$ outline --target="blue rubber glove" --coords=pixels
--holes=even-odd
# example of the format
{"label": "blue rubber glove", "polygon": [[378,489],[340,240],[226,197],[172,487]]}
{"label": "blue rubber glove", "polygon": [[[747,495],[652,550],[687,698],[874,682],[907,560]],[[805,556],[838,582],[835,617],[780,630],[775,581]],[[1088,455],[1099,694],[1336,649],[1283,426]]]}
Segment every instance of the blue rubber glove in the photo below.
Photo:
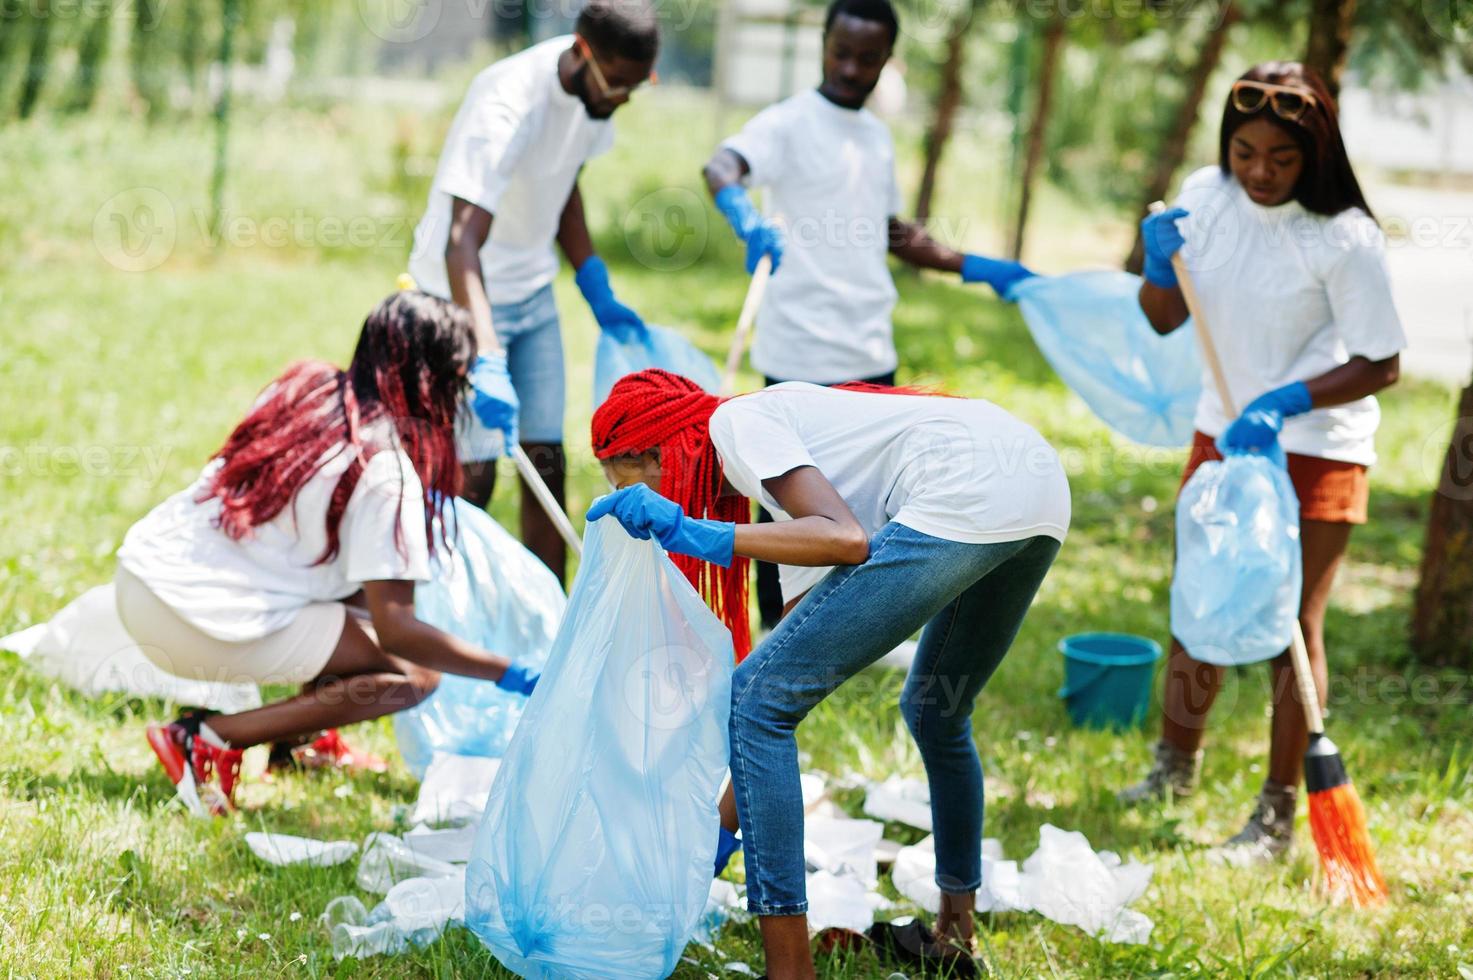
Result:
{"label": "blue rubber glove", "polygon": [[736,183],[724,187],[716,193],[714,200],[718,209],[726,218],[739,238],[747,245],[746,269],[749,274],[755,273],[758,262],[764,254],[771,258],[771,271],[775,272],[779,266],[784,252],[781,231],[770,222],[763,220],[752,204],[745,189]]}
{"label": "blue rubber glove", "polygon": [[1295,382],[1266,393],[1253,400],[1223,434],[1221,441],[1224,452],[1263,452],[1276,443],[1286,418],[1306,413],[1312,409],[1312,398],[1304,382]]}
{"label": "blue rubber glove", "polygon": [[516,443],[519,400],[511,382],[504,353],[478,356],[468,375],[472,390],[472,409],[483,425],[490,429],[501,429],[505,434],[505,444],[508,448]]}
{"label": "blue rubber glove", "polygon": [[647,326],[639,315],[616,299],[609,281],[607,266],[601,258],[595,255],[589,258],[576,272],[575,281],[600,327],[621,343],[646,340],[648,334]]}
{"label": "blue rubber glove", "polygon": [[1189,214],[1185,209],[1175,207],[1148,216],[1140,222],[1144,253],[1144,278],[1158,287],[1169,288],[1177,286],[1177,278],[1171,263],[1172,256],[1184,246],[1185,240],[1176,222]]}
{"label": "blue rubber glove", "polygon": [[630,535],[643,540],[654,536],[667,551],[691,556],[723,566],[729,566],[733,559],[735,523],[691,518],[685,515],[681,507],[640,483],[613,493],[594,502],[585,516],[590,523],[611,513]]}
{"label": "blue rubber glove", "polygon": [[1017,283],[1038,274],[1018,262],[972,254],[968,254],[963,257],[961,275],[963,283],[973,283],[982,282],[992,287],[998,296],[1006,299],[1008,291]]}
{"label": "blue rubber glove", "polygon": [[741,840],[732,832],[728,830],[723,826],[719,826],[718,845],[715,858],[713,878],[720,876],[727,866],[731,858],[742,846]]}
{"label": "blue rubber glove", "polygon": [[498,687],[509,692],[530,696],[535,688],[540,678],[541,670],[519,663],[512,663],[507,668],[503,676],[495,682]]}

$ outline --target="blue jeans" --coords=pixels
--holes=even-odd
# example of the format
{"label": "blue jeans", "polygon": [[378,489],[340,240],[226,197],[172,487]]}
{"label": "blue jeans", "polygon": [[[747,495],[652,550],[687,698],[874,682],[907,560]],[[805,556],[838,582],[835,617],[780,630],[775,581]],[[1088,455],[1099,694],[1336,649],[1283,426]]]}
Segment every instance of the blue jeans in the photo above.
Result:
{"label": "blue jeans", "polygon": [[969,544],[938,539],[891,521],[872,536],[869,559],[862,565],[838,567],[814,588],[735,670],[730,728],[732,779],[743,841],[749,911],[759,915],[794,915],[806,913],[803,819],[795,729],[810,710],[847,679],[872,664],[924,625],[925,629],[900,701],[901,712],[920,750],[930,784],[938,885],[948,893],[966,893],[980,886],[984,779],[970,724],[975,699],[1012,644],[1035,594],[1059,550],[1059,541],[1043,536],[999,543]]}
{"label": "blue jeans", "polygon": [[[491,310],[494,329],[507,353],[509,374],[520,403],[518,418],[518,437],[523,443],[562,444],[563,438],[565,390],[564,358],[559,321],[552,285],[546,285],[521,302],[494,305]],[[456,423],[457,452],[461,462],[477,462],[497,457],[501,443],[500,433],[486,429],[463,402]]]}

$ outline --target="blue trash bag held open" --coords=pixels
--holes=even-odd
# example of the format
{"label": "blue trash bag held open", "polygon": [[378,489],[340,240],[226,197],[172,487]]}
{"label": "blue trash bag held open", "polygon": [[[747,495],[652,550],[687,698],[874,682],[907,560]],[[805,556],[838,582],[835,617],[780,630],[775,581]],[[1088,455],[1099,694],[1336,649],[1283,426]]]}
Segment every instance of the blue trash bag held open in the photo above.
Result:
{"label": "blue trash bag held open", "polygon": [[1201,388],[1201,366],[1193,329],[1189,322],[1166,336],[1158,335],[1146,319],[1137,301],[1142,278],[1120,271],[1099,270],[1056,276],[1034,276],[1017,282],[1005,297],[1018,305],[1040,351],[1063,381],[1109,426],[1136,443],[1178,448],[1192,441],[1194,415]]}
{"label": "blue trash bag held open", "polygon": [[1293,622],[1298,615],[1302,583],[1302,567],[1297,496],[1283,466],[1262,455],[1234,454],[1224,460],[1203,462],[1181,491],[1176,508],[1176,565],[1171,590],[1171,631],[1194,659],[1222,666],[1243,665],[1267,660],[1289,648]]}
{"label": "blue trash bag held open", "polygon": [[[435,627],[517,661],[540,667],[551,647],[567,601],[554,574],[483,510],[457,497],[450,508],[452,551],[437,553],[430,582],[418,584],[415,591],[416,616]],[[422,778],[435,752],[494,757],[503,755],[528,699],[521,695],[504,691],[491,682],[443,673],[439,687],[426,701],[394,716],[394,727],[401,752],[410,770]]]}
{"label": "blue trash bag held open", "polygon": [[728,729],[733,652],[730,634],[654,540],[635,540],[612,518],[588,524],[581,564],[564,619],[542,676],[497,774],[467,868],[465,921],[506,968],[528,978],[664,978],[673,971],[707,904],[717,837],[717,799],[728,763]]}
{"label": "blue trash bag held open", "polygon": [[607,331],[601,331],[596,350],[593,405],[601,405],[614,384],[625,375],[651,368],[661,368],[691,379],[708,391],[715,393],[720,385],[720,376],[712,360],[679,333],[667,327],[648,325],[648,341],[618,342]]}

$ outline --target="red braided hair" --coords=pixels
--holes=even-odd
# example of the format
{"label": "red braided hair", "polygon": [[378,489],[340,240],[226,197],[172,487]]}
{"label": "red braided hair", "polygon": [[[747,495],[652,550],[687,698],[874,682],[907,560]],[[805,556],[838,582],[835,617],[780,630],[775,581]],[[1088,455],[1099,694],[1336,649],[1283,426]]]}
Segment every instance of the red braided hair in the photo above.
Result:
{"label": "red braided hair", "polygon": [[[407,455],[423,486],[427,540],[434,551],[433,521],[443,503],[459,492],[461,476],[454,447],[453,424],[465,373],[476,349],[468,312],[423,293],[403,291],[384,299],[367,317],[348,372],[321,361],[293,363],[275,382],[214,456],[222,463],[197,500],[220,499],[219,528],[232,539],[243,539],[257,526],[273,519],[291,504],[297,492],[331,459],[344,452],[352,456],[334,488],[326,516],[327,545],[317,563],[329,562],[339,553],[339,525],[368,460],[384,449],[399,448]],[[392,422],[391,432],[370,440],[364,429],[380,421]],[[395,528],[402,549],[402,529]]]}
{"label": "red braided hair", "polygon": [[[723,399],[708,393],[686,378],[658,368],[627,375],[618,381],[593,416],[591,429],[593,452],[601,460],[659,450],[662,473],[659,494],[679,504],[692,517],[748,524],[751,518],[750,501],[742,496],[720,497],[723,467],[708,434],[709,419]],[[748,559],[737,555],[726,569],[687,555],[671,554],[672,560],[730,629],[739,661],[752,649],[748,614]]]}

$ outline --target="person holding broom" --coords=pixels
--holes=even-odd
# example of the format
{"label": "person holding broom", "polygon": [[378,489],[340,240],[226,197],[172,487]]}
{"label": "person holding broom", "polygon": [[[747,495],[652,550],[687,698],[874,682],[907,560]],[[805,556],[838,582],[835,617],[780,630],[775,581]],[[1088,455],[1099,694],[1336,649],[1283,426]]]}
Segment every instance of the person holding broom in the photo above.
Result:
{"label": "person holding broom", "polygon": [[[746,247],[746,268],[750,275],[765,256],[774,272],[759,314],[751,362],[770,385],[790,380],[829,385],[852,381],[894,385],[898,363],[891,318],[898,294],[886,261],[887,253],[915,267],[959,274],[964,282],[988,282],[1000,295],[1013,280],[1031,275],[1018,263],[963,254],[934,240],[920,224],[901,219],[893,140],[886,125],[864,107],[892,53],[899,31],[898,17],[889,0],[832,0],[825,14],[821,84],[763,110],[716,150],[702,171],[715,203]],[[758,562],[758,600],[764,627],[774,626],[783,607],[776,565]],[[758,214],[747,193],[747,184],[766,188],[767,217]]]}
{"label": "person holding broom", "polygon": [[148,658],[168,673],[196,680],[301,685],[300,695],[231,715],[188,710],[174,723],[148,726],[147,739],[173,783],[190,781],[203,804],[218,815],[231,811],[244,748],[267,742],[284,748],[329,731],[313,744],[321,753],[348,754],[334,728],[410,708],[434,691],[442,671],[490,680],[508,690],[531,693],[537,673],[441,631],[415,618],[414,582],[429,580],[431,555],[450,544],[441,508],[461,489],[452,426],[477,351],[470,312],[424,293],[404,291],[383,300],[367,317],[347,371],[317,361],[294,364],[270,385],[193,484],[156,507],[129,530],[117,555],[116,600],[120,620]]}
{"label": "person holding broom", "polygon": [[[1058,456],[1035,430],[989,402],[872,385],[823,386],[789,382],[723,401],[669,371],[649,370],[621,378],[592,419],[592,447],[617,491],[593,503],[588,521],[611,516],[637,538],[656,537],[731,629],[740,659],[750,645],[746,591],[749,558],[779,563],[789,611],[762,643],[740,661],[733,680],[730,729],[733,800],[722,801],[724,837],[741,827],[749,909],[759,916],[769,976],[786,980],[815,976],[809,945],[796,727],[820,701],[917,630],[925,628],[899,706],[920,750],[929,779],[942,907],[935,931],[880,922],[870,933],[882,950],[907,952],[963,976],[974,975],[972,911],[981,874],[983,776],[970,722],[976,698],[1007,652],[1066,534],[1070,516],[1069,486]],[[753,498],[773,513],[773,523],[749,523]]]}
{"label": "person holding broom", "polygon": [[[1189,315],[1171,260],[1178,250],[1192,278],[1234,402],[1246,406],[1235,419],[1226,416],[1213,379],[1205,376],[1184,483],[1205,460],[1221,459],[1221,451],[1287,452],[1287,470],[1299,498],[1303,580],[1300,620],[1321,704],[1328,684],[1324,623],[1335,577],[1354,526],[1367,522],[1369,466],[1375,462],[1374,436],[1380,418],[1375,393],[1396,382],[1405,338],[1392,297],[1384,253],[1385,242],[1348,160],[1333,99],[1316,72],[1298,63],[1274,62],[1257,65],[1232,84],[1222,116],[1218,164],[1188,176],[1174,207],[1144,220],[1145,276],[1139,303],[1155,329],[1164,334],[1179,328]],[[1267,777],[1247,825],[1214,853],[1235,865],[1265,861],[1285,854],[1291,843],[1308,733],[1288,651],[1272,660],[1273,704]],[[1222,682],[1222,668],[1198,660],[1174,640],[1165,674],[1163,729],[1147,778],[1119,794],[1127,805],[1192,792],[1199,776],[1206,718]]]}
{"label": "person holding broom", "polygon": [[[655,11],[645,0],[588,0],[579,14],[573,35],[554,38],[493,64],[475,77],[447,136],[425,212],[416,229],[409,271],[419,289],[454,301],[472,312],[481,358],[470,372],[476,403],[460,413],[456,446],[465,471],[465,497],[484,508],[495,489],[496,459],[517,439],[560,505],[564,502],[566,463],[563,447],[565,384],[562,341],[552,285],[558,269],[555,242],[575,270],[575,280],[601,329],[623,339],[646,331],[641,317],[615,297],[606,265],[593,250],[578,180],[583,163],[613,147],[612,116],[653,73],[659,38]],[[521,532],[523,543],[563,580],[567,552],[555,524],[522,485]]]}

